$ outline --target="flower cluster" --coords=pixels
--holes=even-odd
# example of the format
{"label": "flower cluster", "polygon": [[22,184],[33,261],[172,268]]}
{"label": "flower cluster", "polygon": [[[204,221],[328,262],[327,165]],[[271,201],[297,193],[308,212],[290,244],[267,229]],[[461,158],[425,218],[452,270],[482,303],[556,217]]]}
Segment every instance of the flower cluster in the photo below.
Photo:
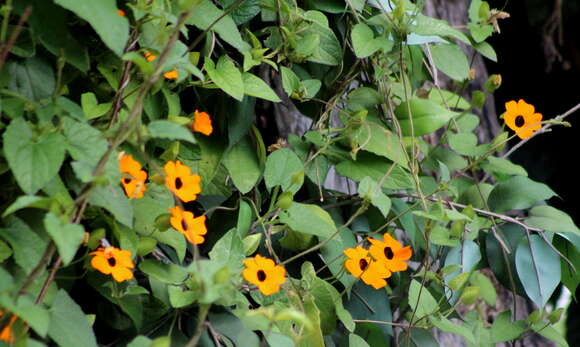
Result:
{"label": "flower cluster", "polygon": [[530,137],[537,131],[541,129],[542,114],[536,113],[533,105],[526,103],[522,98],[518,102],[512,101],[505,103],[506,111],[503,116],[505,124],[517,134],[522,140]]}
{"label": "flower cluster", "polygon": [[392,273],[405,270],[409,267],[405,261],[410,259],[412,255],[412,251],[410,246],[403,247],[397,240],[387,233],[384,233],[382,241],[372,238],[368,238],[371,245],[368,250],[360,246],[347,249],[343,252],[348,258],[344,264],[345,268],[356,278],[360,278],[367,284],[377,289],[387,286],[386,278],[391,277]]}
{"label": "flower cluster", "polygon": [[270,295],[276,293],[280,290],[280,286],[285,282],[285,276],[286,272],[284,267],[280,265],[276,265],[273,260],[262,256],[258,254],[255,257],[244,260],[245,269],[243,271],[243,277],[250,283],[257,285],[259,290],[265,295]]}
{"label": "flower cluster", "polygon": [[91,260],[91,266],[97,270],[107,275],[111,274],[116,282],[122,282],[133,278],[133,274],[130,269],[134,268],[134,264],[131,259],[132,253],[127,250],[123,250],[110,246],[106,247],[99,247],[96,251],[89,253],[94,256]]}

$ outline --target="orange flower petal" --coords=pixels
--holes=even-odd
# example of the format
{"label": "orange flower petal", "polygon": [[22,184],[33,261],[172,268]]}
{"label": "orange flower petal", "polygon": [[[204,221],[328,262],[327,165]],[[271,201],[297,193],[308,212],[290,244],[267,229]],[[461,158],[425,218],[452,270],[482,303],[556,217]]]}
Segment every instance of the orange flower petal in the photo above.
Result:
{"label": "orange flower petal", "polygon": [[283,266],[275,264],[274,260],[264,257],[263,257],[258,254],[253,258],[244,260],[245,268],[242,273],[244,279],[250,283],[257,285],[259,290],[261,291],[263,295],[270,295],[280,291],[280,285],[286,281],[285,276],[286,272]]}
{"label": "orange flower petal", "polygon": [[209,136],[213,131],[211,119],[209,115],[205,112],[200,112],[196,109],[194,112],[194,120],[192,124],[192,130],[203,134]]}
{"label": "orange flower petal", "polygon": [[178,72],[174,69],[174,70],[169,71],[163,74],[166,79],[177,79],[179,76]]}

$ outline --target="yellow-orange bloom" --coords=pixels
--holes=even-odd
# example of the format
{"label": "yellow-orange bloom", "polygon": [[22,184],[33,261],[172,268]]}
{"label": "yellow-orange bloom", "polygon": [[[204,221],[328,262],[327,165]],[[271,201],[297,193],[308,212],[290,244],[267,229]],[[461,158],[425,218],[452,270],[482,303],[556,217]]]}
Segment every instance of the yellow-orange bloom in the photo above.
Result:
{"label": "yellow-orange bloom", "polygon": [[368,238],[371,244],[369,251],[373,258],[378,262],[383,264],[389,271],[394,272],[403,271],[407,269],[408,265],[405,261],[410,259],[412,255],[412,251],[410,246],[403,247],[400,243],[389,234],[385,233],[383,236],[384,241],[380,241],[372,238]]}
{"label": "yellow-orange bloom", "polygon": [[[6,325],[0,332],[0,341],[3,341],[9,344],[13,344],[14,342],[14,336],[12,330],[12,326],[18,317],[16,315],[12,315],[9,319]],[[3,316],[4,312],[0,310],[0,318]]]}
{"label": "yellow-orange bloom", "polygon": [[541,122],[543,117],[541,113],[535,113],[535,109],[533,105],[526,103],[522,98],[518,102],[512,101],[505,103],[506,111],[503,116],[505,124],[517,134],[522,140],[530,137],[541,128]]}
{"label": "yellow-orange bloom", "polygon": [[179,78],[179,76],[178,72],[174,69],[164,73],[163,77],[164,76],[167,79],[175,79]]}
{"label": "yellow-orange bloom", "polygon": [[119,162],[120,170],[124,177],[120,179],[126,194],[130,198],[141,198],[146,190],[147,188],[145,184],[147,177],[147,173],[143,170],[141,170],[141,166],[132,156],[121,153],[119,157]]}
{"label": "yellow-orange bloom", "polygon": [[154,61],[156,58],[156,56],[147,51],[144,54],[145,57],[148,62]]}
{"label": "yellow-orange bloom", "polygon": [[205,224],[206,220],[206,216],[195,217],[193,213],[188,211],[184,211],[178,206],[175,207],[167,209],[172,213],[170,220],[172,227],[183,234],[190,243],[195,244],[200,244],[204,242],[204,235],[208,232]]}
{"label": "yellow-orange bloom", "polygon": [[285,281],[285,276],[286,272],[284,267],[280,265],[276,265],[273,260],[265,257],[261,257],[258,253],[255,257],[244,260],[245,269],[243,271],[243,277],[250,283],[257,285],[262,294],[267,295],[273,294],[279,291],[281,286]]}
{"label": "yellow-orange bloom", "polygon": [[201,191],[200,183],[201,179],[199,175],[192,174],[190,168],[184,165],[178,160],[176,162],[170,161],[165,164],[164,169],[166,176],[166,186],[178,197],[185,202],[189,202],[195,200]]}
{"label": "yellow-orange bloom", "polygon": [[212,122],[210,116],[205,112],[200,112],[196,109],[194,112],[194,119],[192,123],[192,129],[194,132],[198,132],[208,136],[213,132]]}
{"label": "yellow-orange bloom", "polygon": [[112,274],[115,281],[122,282],[133,278],[133,273],[130,269],[134,268],[134,264],[131,259],[131,252],[127,250],[123,250],[110,246],[104,248],[102,247],[99,248],[94,252],[89,253],[94,256],[91,260],[91,266],[97,270],[107,275]]}
{"label": "yellow-orange bloom", "polygon": [[118,15],[122,17],[126,17],[126,14],[124,10],[120,9],[118,9],[117,12]]}
{"label": "yellow-orange bloom", "polygon": [[343,252],[348,258],[344,264],[345,267],[354,277],[362,279],[364,283],[371,286],[375,289],[379,289],[385,287],[387,283],[385,279],[391,277],[391,272],[380,263],[372,260],[368,255],[368,251],[359,245],[354,248],[350,248],[343,251]]}

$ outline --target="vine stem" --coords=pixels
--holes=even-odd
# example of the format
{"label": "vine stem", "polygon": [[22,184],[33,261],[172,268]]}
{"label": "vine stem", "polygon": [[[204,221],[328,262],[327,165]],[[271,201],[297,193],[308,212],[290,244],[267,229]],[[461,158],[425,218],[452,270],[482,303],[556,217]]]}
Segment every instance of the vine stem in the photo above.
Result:
{"label": "vine stem", "polygon": [[15,29],[13,30],[7,43],[5,44],[0,52],[0,71],[1,71],[6,60],[10,52],[22,30],[24,25],[27,21],[32,11],[32,6],[27,6],[24,11]]}
{"label": "vine stem", "polygon": [[204,323],[208,315],[211,304],[203,304],[199,306],[198,320],[195,333],[187,344],[186,347],[195,347],[201,336],[203,332]]}

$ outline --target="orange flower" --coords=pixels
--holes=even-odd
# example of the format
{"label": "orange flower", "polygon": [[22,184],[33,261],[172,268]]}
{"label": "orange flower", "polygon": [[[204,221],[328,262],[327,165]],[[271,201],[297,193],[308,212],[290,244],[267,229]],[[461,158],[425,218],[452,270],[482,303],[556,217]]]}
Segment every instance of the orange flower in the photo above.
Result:
{"label": "orange flower", "polygon": [[243,271],[243,277],[250,283],[257,285],[262,294],[269,295],[276,293],[280,290],[280,286],[285,282],[285,276],[286,272],[284,267],[280,265],[276,265],[273,260],[265,257],[261,257],[258,253],[255,257],[244,260],[245,269]]}
{"label": "orange flower", "polygon": [[175,229],[183,234],[190,243],[195,244],[200,244],[204,242],[204,235],[208,232],[205,224],[206,216],[195,217],[193,213],[188,211],[184,211],[178,206],[168,209],[172,214],[170,219],[170,223],[173,227]]}
{"label": "orange flower", "polygon": [[132,155],[125,155],[122,151],[119,156],[119,162],[120,170],[124,175],[124,177],[120,179],[126,194],[129,198],[141,198],[146,190],[145,182],[147,178],[147,173],[143,170],[141,170],[141,165],[137,161],[133,159]]}
{"label": "orange flower", "polygon": [[541,129],[542,114],[536,113],[534,106],[527,103],[521,98],[518,102],[512,101],[505,103],[506,111],[503,116],[506,125],[515,132],[522,139],[530,138],[537,130]]}
{"label": "orange flower", "polygon": [[176,162],[170,161],[165,164],[164,169],[166,176],[166,186],[178,197],[185,202],[189,202],[195,200],[201,191],[200,182],[201,179],[199,175],[192,174],[190,168],[184,165],[178,160]]}
{"label": "orange flower", "polygon": [[200,112],[196,109],[194,112],[194,120],[192,123],[192,129],[194,132],[198,132],[208,136],[213,132],[212,122],[210,116],[205,112]]}
{"label": "orange flower", "polygon": [[368,251],[360,246],[356,246],[356,248],[350,248],[343,251],[343,252],[348,258],[344,264],[345,268],[356,278],[361,278],[366,285],[370,285],[375,289],[379,289],[386,286],[387,283],[385,279],[391,277],[391,272],[380,263],[372,260],[368,255]]}
{"label": "orange flower", "polygon": [[175,79],[179,78],[179,76],[178,72],[174,69],[173,70],[166,72],[163,76],[167,79]]}
{"label": "orange flower", "polygon": [[[7,324],[6,325],[0,332],[0,341],[3,341],[9,344],[13,344],[14,342],[14,336],[12,330],[12,326],[18,317],[16,315],[12,315],[8,320]],[[0,318],[3,316],[4,312],[0,310]]]}
{"label": "orange flower", "polygon": [[412,252],[410,246],[403,247],[397,240],[387,233],[383,234],[384,242],[371,238],[369,238],[370,243],[372,244],[369,250],[370,253],[376,261],[382,263],[389,271],[394,272],[403,271],[407,269],[408,265],[405,261],[411,258]]}
{"label": "orange flower", "polygon": [[94,256],[91,261],[91,266],[97,270],[107,275],[112,274],[115,281],[122,282],[133,278],[133,274],[130,269],[134,268],[134,264],[131,259],[131,252],[127,250],[123,250],[110,246],[104,248],[102,247],[99,248],[94,252],[89,253]]}
{"label": "orange flower", "polygon": [[126,14],[124,10],[120,9],[118,9],[117,12],[118,15],[122,17],[126,17]]}
{"label": "orange flower", "polygon": [[150,62],[155,60],[156,58],[156,56],[147,51],[144,54],[147,61]]}

